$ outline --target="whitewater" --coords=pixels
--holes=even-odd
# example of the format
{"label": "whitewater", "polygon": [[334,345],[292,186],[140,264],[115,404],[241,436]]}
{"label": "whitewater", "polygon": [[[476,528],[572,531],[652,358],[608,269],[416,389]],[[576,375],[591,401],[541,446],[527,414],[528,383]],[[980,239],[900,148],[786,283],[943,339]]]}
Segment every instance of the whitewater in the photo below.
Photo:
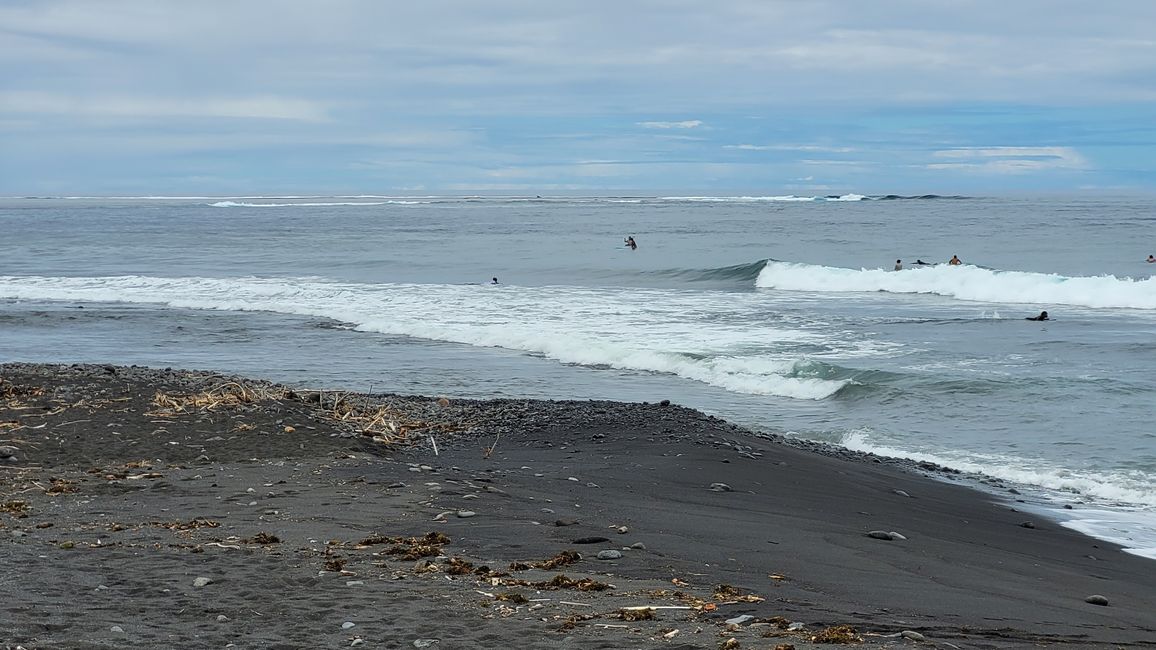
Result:
{"label": "whitewater", "polygon": [[[0,222],[9,245],[0,272],[0,361],[103,362],[214,369],[308,386],[473,397],[522,397],[677,401],[752,428],[953,467],[984,489],[1018,496],[1075,528],[1119,543],[1139,554],[1156,556],[1156,436],[1150,424],[1156,390],[1156,265],[1145,264],[1144,238],[1156,221],[1156,203],[1149,197],[967,197],[951,195],[741,193],[730,197],[680,191],[664,195],[566,196],[230,196],[0,199]],[[1052,322],[1024,321],[1048,309]],[[639,242],[636,252],[621,245],[628,234]],[[961,267],[943,264],[954,254],[965,260]],[[939,264],[913,268],[916,259]]]}

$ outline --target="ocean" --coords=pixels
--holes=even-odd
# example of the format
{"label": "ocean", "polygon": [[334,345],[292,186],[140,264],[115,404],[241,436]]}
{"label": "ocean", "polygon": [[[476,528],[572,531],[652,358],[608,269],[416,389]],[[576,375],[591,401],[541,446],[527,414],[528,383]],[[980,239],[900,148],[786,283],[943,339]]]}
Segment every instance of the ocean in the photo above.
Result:
{"label": "ocean", "polygon": [[[674,196],[543,197],[460,196],[0,198],[0,361],[116,363],[218,370],[309,387],[477,398],[510,397],[644,401],[671,400],[749,427],[887,455],[930,461],[967,472],[980,488],[1008,495],[1078,530],[1156,559],[1156,265],[1144,262],[1156,249],[1156,196]],[[1050,321],[1025,321],[1045,309]],[[957,254],[964,265],[944,264]]]}

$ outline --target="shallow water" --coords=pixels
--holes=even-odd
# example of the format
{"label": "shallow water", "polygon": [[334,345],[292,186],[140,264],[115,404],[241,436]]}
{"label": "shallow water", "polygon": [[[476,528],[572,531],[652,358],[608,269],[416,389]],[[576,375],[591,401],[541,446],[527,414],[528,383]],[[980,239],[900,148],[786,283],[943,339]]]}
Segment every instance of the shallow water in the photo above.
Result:
{"label": "shallow water", "polygon": [[[1074,526],[1156,556],[1156,431],[1150,423],[1156,388],[1156,266],[1143,262],[1156,211],[1152,197],[789,200],[785,197],[593,197],[569,198],[400,197],[166,199],[8,199],[0,201],[0,225],[6,234],[0,285],[0,360],[131,363],[216,369],[300,384],[469,397],[511,396],[643,400],[670,399],[757,429],[783,432],[881,453],[925,459],[1003,479],[1054,502],[1076,504]],[[911,267],[915,259],[942,262],[957,253],[967,265]],[[1045,308],[1053,321],[1024,321]],[[623,247],[625,235],[636,237],[638,251]],[[1103,512],[1125,513],[1107,525]],[[890,271],[899,257],[908,267]]]}

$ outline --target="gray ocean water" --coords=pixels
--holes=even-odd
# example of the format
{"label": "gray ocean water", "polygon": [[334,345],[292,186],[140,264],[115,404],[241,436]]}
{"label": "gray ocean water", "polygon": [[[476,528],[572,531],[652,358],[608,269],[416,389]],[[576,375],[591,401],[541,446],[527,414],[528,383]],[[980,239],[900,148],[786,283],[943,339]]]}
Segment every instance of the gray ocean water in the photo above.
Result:
{"label": "gray ocean water", "polygon": [[[1156,265],[1144,262],[1156,249],[1156,197],[865,197],[750,196],[496,197],[352,197],[0,198],[0,361],[99,362],[211,369],[315,387],[472,397],[592,398],[643,401],[668,399],[750,426],[889,455],[923,459],[999,479],[1079,529],[1156,558]],[[1026,321],[1045,309],[1052,321]],[[627,234],[636,238],[637,251],[622,245]],[[942,264],[956,254],[964,266]]]}

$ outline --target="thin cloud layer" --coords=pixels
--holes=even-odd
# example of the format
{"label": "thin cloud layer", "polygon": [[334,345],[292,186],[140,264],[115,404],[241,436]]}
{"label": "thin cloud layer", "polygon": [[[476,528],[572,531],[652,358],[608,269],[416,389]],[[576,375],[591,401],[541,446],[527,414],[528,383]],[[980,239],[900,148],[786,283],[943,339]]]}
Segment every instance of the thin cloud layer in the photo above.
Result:
{"label": "thin cloud layer", "polygon": [[1111,0],[1093,10],[1070,0],[974,1],[966,3],[747,0],[561,4],[517,0],[384,3],[368,0],[247,1],[21,0],[0,5],[0,193],[268,191],[279,189],[340,192],[489,187],[500,174],[503,188],[646,189],[774,189],[803,184],[854,191],[959,191],[1106,186],[1154,190],[1156,163],[1137,152],[1156,143],[1150,120],[1156,106],[1156,2]]}

